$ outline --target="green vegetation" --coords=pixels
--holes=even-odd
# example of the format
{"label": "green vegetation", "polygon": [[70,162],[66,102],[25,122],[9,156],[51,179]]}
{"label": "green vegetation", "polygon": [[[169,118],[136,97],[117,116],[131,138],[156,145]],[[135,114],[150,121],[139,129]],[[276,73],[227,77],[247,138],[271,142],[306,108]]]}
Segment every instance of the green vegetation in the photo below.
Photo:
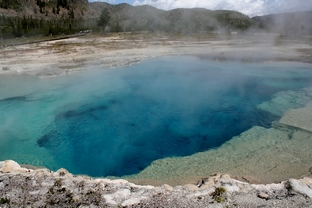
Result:
{"label": "green vegetation", "polygon": [[15,17],[6,17],[2,15],[0,18],[1,27],[0,25],[0,38],[10,38],[26,36],[25,37],[45,35],[46,36],[52,36],[64,34],[72,34],[85,29],[84,23],[76,19],[67,18],[61,19],[55,19],[47,20],[42,18],[40,19],[36,19],[31,16]]}
{"label": "green vegetation", "polygon": [[88,2],[84,0],[12,0],[0,0],[0,8],[7,9],[9,13],[4,13],[0,14],[0,40],[3,39],[22,37],[51,36],[73,34],[83,30],[87,29],[86,25],[89,21],[83,17]]}
{"label": "green vegetation", "polygon": [[249,18],[245,16],[244,18],[241,14],[241,13],[233,11],[219,10],[220,11],[216,11],[216,19],[225,27],[229,27],[233,29],[244,30],[248,29],[249,28],[253,25],[253,23]]}
{"label": "green vegetation", "polygon": [[105,29],[108,24],[110,20],[110,15],[107,8],[104,8],[102,12],[97,23],[97,24],[100,28],[101,26],[103,30],[103,33],[105,33]]}
{"label": "green vegetation", "polygon": [[6,204],[10,203],[10,200],[6,198],[0,198],[0,205]]}
{"label": "green vegetation", "polygon": [[223,187],[219,187],[217,188],[216,188],[214,192],[210,194],[214,200],[218,203],[220,203],[225,200],[224,196],[223,196],[226,191],[227,190]]}
{"label": "green vegetation", "polygon": [[17,0],[0,0],[0,8],[9,9],[20,10],[21,8],[21,3]]}

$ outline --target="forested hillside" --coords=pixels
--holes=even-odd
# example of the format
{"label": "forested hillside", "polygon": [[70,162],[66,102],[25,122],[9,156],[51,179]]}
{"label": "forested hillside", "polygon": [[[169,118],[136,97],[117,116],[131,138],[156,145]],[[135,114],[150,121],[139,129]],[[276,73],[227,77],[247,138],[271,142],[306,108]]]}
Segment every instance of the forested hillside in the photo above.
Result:
{"label": "forested hillside", "polygon": [[253,17],[252,19],[256,21],[259,28],[260,28],[268,32],[272,32],[281,34],[282,35],[293,36],[312,35],[312,11],[303,11],[301,12],[295,12],[278,14],[274,14],[262,16]]}
{"label": "forested hillside", "polygon": [[0,38],[24,37],[43,35],[50,35],[71,34],[86,30],[91,30],[94,32],[110,32],[163,31],[171,33],[180,33],[185,34],[192,33],[217,31],[228,32],[235,30],[245,30],[253,26],[255,21],[239,12],[231,11],[213,11],[205,9],[177,9],[169,11],[160,10],[150,6],[139,6],[135,7],[127,4],[112,5],[107,3],[100,2],[90,3],[86,0],[0,0]]}
{"label": "forested hillside", "polygon": [[95,13],[101,13],[105,8],[109,12],[111,17],[110,24],[113,30],[116,29],[124,31],[157,31],[180,32],[184,33],[203,32],[209,32],[219,30],[244,30],[250,27],[254,24],[254,21],[247,16],[235,11],[215,11],[204,9],[176,9],[169,11],[160,10],[150,6],[140,6],[134,7],[127,4],[112,5],[105,3],[97,3],[91,3],[91,8],[97,12]]}

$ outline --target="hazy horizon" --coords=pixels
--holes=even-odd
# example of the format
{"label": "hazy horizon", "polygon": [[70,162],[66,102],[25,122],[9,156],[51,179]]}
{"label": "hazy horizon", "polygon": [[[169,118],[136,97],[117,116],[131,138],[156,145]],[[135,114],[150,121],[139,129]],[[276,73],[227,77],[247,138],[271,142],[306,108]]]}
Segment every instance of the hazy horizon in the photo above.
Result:
{"label": "hazy horizon", "polygon": [[115,4],[126,3],[135,6],[145,5],[149,5],[155,7],[159,9],[168,10],[179,8],[204,8],[214,10],[233,10],[238,11],[252,17],[262,15],[287,12],[302,11],[312,10],[312,0],[299,0],[295,1],[291,0],[208,0],[195,0],[191,1],[185,0],[89,0],[89,2],[106,2],[111,4]]}

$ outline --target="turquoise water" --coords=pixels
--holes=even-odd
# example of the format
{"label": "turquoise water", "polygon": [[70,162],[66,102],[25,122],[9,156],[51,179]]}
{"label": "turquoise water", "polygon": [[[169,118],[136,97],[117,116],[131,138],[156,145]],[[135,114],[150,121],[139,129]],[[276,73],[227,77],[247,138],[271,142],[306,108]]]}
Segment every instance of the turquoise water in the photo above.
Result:
{"label": "turquoise water", "polygon": [[44,166],[53,170],[63,167],[76,174],[86,174],[92,176],[120,176],[138,173],[149,165],[155,160],[167,157],[184,156],[218,147],[226,141],[256,125],[267,127],[279,117],[257,108],[258,105],[271,99],[274,94],[281,91],[298,89],[310,86],[312,79],[311,65],[295,63],[264,63],[216,62],[209,60],[202,60],[192,57],[167,57],[148,60],[137,65],[114,69],[91,70],[61,77],[42,79],[25,75],[0,75],[0,110],[1,114],[0,139],[0,160],[13,159],[20,163]]}

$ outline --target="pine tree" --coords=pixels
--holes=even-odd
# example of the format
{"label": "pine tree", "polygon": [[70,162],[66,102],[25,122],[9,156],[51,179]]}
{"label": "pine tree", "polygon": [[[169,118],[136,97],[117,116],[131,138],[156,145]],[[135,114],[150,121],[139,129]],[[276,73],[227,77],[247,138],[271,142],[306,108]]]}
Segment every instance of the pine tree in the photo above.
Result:
{"label": "pine tree", "polygon": [[107,8],[103,9],[103,10],[97,23],[97,24],[100,28],[101,26],[103,30],[103,33],[105,33],[105,29],[108,24],[110,20],[110,15]]}

